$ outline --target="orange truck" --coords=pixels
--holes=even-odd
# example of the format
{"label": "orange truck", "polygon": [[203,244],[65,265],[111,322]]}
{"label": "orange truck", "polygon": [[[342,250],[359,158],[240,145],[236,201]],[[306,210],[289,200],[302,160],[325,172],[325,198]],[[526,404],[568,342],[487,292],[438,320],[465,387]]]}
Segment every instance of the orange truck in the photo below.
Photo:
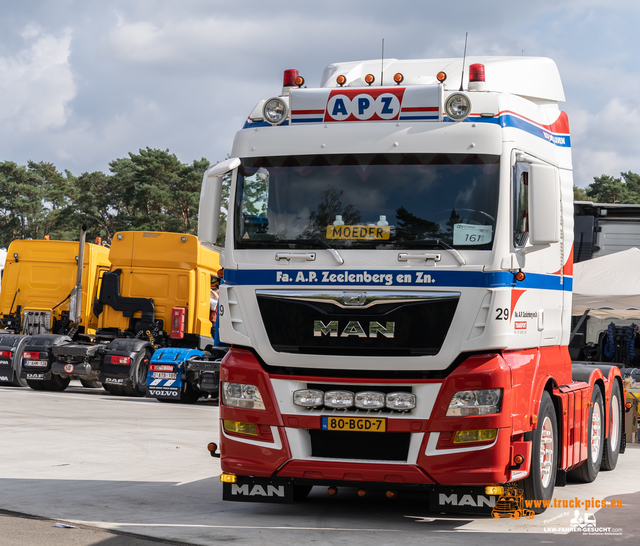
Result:
{"label": "orange truck", "polygon": [[[219,360],[223,352],[214,348],[211,291],[218,283],[219,253],[200,244],[196,236],[178,233],[133,231],[116,233],[109,254],[110,270],[103,273],[91,312],[98,323],[94,335],[54,347],[51,372],[67,383],[73,378],[97,378],[111,394],[134,396],[148,396],[164,400],[191,402],[210,395],[217,397]],[[167,354],[172,354],[171,363],[165,363]],[[153,388],[147,391],[148,378]],[[167,381],[173,381],[169,387],[163,388]],[[153,383],[157,378],[164,386]],[[164,361],[155,364],[156,357]]]}
{"label": "orange truck", "polygon": [[[37,240],[15,240],[9,245],[0,294],[0,356],[0,383],[21,386],[30,386],[39,390],[59,390],[62,386],[61,381],[50,373],[51,361],[50,347],[71,341],[72,337],[95,334],[98,322],[91,310],[100,275],[109,269],[108,248],[96,244],[67,241]],[[91,378],[83,379],[84,386],[97,386]],[[30,363],[28,372],[22,367],[25,360]],[[78,284],[86,289],[78,292]],[[78,267],[79,260],[83,267]]]}

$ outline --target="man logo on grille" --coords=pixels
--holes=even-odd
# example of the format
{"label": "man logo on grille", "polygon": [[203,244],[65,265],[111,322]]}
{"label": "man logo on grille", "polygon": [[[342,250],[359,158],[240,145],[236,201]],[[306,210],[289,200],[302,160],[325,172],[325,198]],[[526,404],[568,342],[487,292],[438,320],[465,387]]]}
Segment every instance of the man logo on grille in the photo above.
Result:
{"label": "man logo on grille", "polygon": [[366,298],[366,292],[362,293],[348,293],[344,292],[343,295],[343,299],[344,305],[349,306],[357,306],[364,305]]}
{"label": "man logo on grille", "polygon": [[372,320],[369,324],[368,333],[358,321],[350,321],[339,334],[339,325],[338,321],[330,321],[327,325],[320,320],[314,320],[314,337],[320,337],[324,336],[333,337],[346,337],[355,336],[361,338],[377,338],[379,333],[385,338],[394,338],[395,332],[395,322],[386,322],[386,327],[378,322]]}

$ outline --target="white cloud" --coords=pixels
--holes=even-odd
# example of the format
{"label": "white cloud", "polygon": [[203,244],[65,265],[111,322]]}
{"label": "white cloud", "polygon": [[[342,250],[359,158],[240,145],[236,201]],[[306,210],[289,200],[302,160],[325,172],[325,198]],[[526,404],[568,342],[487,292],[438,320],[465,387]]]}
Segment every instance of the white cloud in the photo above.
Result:
{"label": "white cloud", "polygon": [[576,122],[571,122],[575,185],[584,187],[593,182],[593,177],[604,174],[619,177],[621,172],[640,172],[640,109],[632,99],[621,96],[612,96],[602,109],[594,113],[590,113],[585,110],[574,112],[573,117]]}
{"label": "white cloud", "polygon": [[76,94],[76,88],[69,60],[71,40],[71,30],[65,29],[59,37],[44,33],[35,25],[30,24],[26,26],[21,35],[27,44],[21,49],[10,55],[0,56],[0,122],[3,126],[3,136],[14,139],[20,135],[63,126],[68,118],[67,104]]}

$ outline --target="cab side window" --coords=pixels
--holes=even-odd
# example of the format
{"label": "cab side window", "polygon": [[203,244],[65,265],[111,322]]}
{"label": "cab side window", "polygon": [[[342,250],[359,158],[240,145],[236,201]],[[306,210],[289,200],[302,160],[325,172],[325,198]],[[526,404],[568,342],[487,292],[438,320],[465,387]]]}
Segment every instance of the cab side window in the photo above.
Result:
{"label": "cab side window", "polygon": [[513,226],[513,243],[514,247],[522,247],[526,245],[529,235],[529,218],[528,195],[528,164],[524,163],[517,163],[514,169],[513,182],[513,195],[514,199],[513,206],[514,213]]}

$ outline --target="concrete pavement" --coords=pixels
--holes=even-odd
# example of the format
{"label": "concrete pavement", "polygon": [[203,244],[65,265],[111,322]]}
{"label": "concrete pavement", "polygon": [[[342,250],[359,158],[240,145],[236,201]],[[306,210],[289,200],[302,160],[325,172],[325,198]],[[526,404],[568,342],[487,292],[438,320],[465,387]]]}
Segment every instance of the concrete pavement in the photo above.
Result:
{"label": "concrete pavement", "polygon": [[[613,472],[602,472],[593,484],[573,484],[555,491],[561,507],[551,508],[533,520],[495,520],[485,517],[451,516],[429,513],[427,498],[407,494],[390,501],[379,494],[360,499],[353,490],[341,490],[337,497],[329,497],[322,488],[314,488],[307,502],[291,505],[222,502],[219,460],[209,457],[205,444],[218,438],[218,406],[207,401],[191,406],[160,403],[154,400],[114,397],[102,391],[75,386],[62,393],[50,393],[0,386],[0,509],[49,518],[46,522],[16,518],[14,514],[0,513],[0,545],[30,544],[29,536],[20,533],[46,533],[44,544],[146,544],[150,540],[206,545],[219,543],[296,545],[305,544],[424,544],[432,540],[442,544],[494,544],[499,534],[511,534],[507,540],[521,544],[623,543],[638,536],[640,529],[636,511],[640,503],[640,448],[631,445]],[[599,528],[620,530],[618,534],[590,535],[566,531],[575,512],[561,504],[576,499],[620,499],[623,507],[592,510]],[[53,528],[57,520],[89,528],[85,529]],[[101,535],[101,529],[119,531],[126,535]],[[10,542],[24,536],[28,542]],[[61,539],[79,542],[54,542]]]}

